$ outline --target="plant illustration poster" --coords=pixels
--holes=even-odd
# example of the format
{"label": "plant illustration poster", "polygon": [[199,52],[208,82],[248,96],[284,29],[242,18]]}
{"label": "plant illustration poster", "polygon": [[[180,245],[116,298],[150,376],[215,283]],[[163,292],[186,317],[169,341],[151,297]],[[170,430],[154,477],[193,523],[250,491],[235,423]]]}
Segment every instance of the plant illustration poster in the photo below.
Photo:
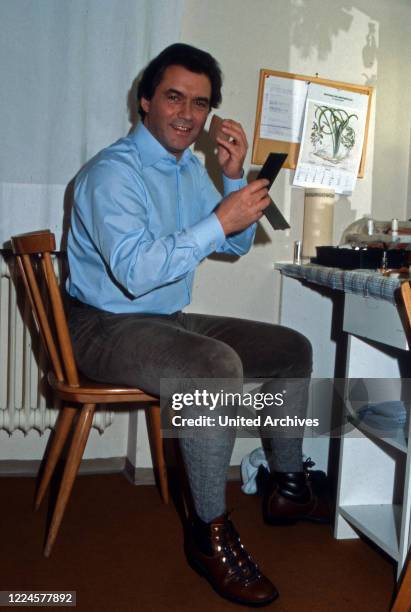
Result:
{"label": "plant illustration poster", "polygon": [[366,95],[325,87],[312,83],[309,88],[305,110],[303,131],[299,157],[294,179],[294,185],[305,187],[312,187],[321,186],[334,188],[336,193],[345,194],[350,194],[354,189],[362,154],[366,121],[367,105],[368,101]]}

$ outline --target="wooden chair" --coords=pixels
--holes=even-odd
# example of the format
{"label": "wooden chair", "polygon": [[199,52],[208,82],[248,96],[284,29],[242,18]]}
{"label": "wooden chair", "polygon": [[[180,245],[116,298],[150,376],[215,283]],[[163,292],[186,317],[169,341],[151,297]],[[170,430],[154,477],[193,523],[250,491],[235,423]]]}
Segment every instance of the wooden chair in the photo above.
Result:
{"label": "wooden chair", "polygon": [[[62,400],[62,409],[59,415],[35,501],[35,509],[39,507],[49,484],[58,460],[71,430],[76,414],[78,418],[74,428],[60,487],[47,536],[44,553],[47,558],[52,550],[85,448],[97,404],[145,402],[152,404],[146,411],[149,433],[163,501],[168,503],[168,484],[160,428],[160,410],[158,398],[149,395],[139,389],[97,383],[81,376],[77,370],[60,291],[51,258],[51,252],[55,251],[55,238],[49,229],[11,237],[12,249],[15,254],[36,323],[49,358],[52,368],[48,374],[48,381],[56,397]],[[47,297],[51,311],[50,319],[37,277],[38,273],[44,277]]]}
{"label": "wooden chair", "polygon": [[407,280],[401,284],[401,297],[403,302],[404,308],[405,320],[406,318],[405,325],[405,330],[409,343],[411,343],[411,287],[409,282]]}

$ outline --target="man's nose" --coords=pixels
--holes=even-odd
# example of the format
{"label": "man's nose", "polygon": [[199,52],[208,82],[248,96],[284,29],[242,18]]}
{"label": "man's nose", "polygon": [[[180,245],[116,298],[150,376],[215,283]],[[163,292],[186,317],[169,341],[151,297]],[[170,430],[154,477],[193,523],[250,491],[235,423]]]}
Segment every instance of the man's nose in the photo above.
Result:
{"label": "man's nose", "polygon": [[187,120],[191,120],[192,118],[192,105],[190,100],[185,100],[182,104],[180,108],[179,114],[181,118],[183,118]]}

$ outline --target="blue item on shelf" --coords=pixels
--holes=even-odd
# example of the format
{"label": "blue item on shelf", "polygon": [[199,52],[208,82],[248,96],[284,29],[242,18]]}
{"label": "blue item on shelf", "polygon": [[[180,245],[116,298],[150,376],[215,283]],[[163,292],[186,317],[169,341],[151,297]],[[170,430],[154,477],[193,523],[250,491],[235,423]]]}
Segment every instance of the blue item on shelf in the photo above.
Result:
{"label": "blue item on shelf", "polygon": [[405,428],[407,421],[407,408],[402,401],[397,400],[371,404],[366,404],[357,411],[357,418],[364,424],[381,431],[387,431],[400,430]]}

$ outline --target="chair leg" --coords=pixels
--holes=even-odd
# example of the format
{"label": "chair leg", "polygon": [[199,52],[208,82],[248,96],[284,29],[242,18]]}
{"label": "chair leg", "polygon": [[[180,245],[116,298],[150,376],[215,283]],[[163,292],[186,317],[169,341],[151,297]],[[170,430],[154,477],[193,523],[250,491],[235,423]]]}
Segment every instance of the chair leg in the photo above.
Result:
{"label": "chair leg", "polygon": [[61,411],[58,417],[56,427],[52,435],[51,445],[47,457],[46,462],[35,500],[34,509],[37,510],[40,506],[45,494],[66,441],[75,415],[79,411],[76,408],[65,406]]}
{"label": "chair leg", "polygon": [[152,450],[153,462],[157,470],[161,495],[164,503],[167,504],[169,500],[169,494],[167,472],[164,454],[163,441],[161,435],[161,430],[160,405],[152,405],[146,409],[146,416],[148,432]]}
{"label": "chair leg", "polygon": [[62,521],[63,516],[79,467],[88,438],[95,409],[95,404],[85,404],[80,412],[69,451],[56,503],[51,522],[44,552],[45,557],[49,557]]}

